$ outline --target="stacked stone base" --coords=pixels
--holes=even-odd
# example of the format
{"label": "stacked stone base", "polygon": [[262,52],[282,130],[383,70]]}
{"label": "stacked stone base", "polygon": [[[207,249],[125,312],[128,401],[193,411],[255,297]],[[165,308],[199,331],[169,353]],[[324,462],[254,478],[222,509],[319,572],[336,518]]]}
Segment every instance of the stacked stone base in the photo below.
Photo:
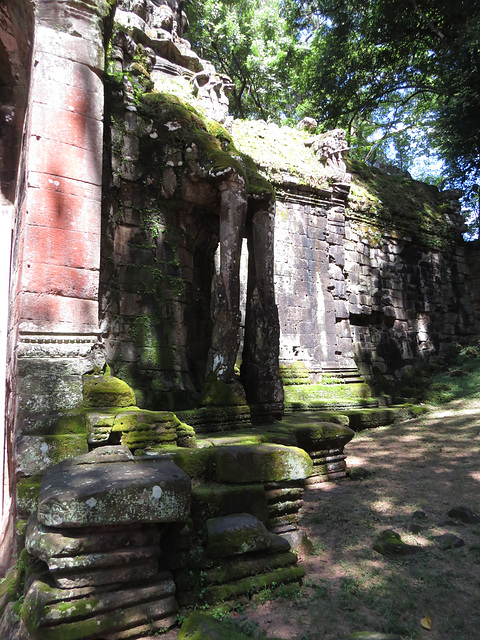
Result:
{"label": "stacked stone base", "polygon": [[307,488],[314,488],[318,485],[329,481],[341,479],[346,477],[346,454],[343,453],[343,449],[331,449],[322,451],[310,452],[313,462],[313,471],[309,478],[306,479],[305,483]]}
{"label": "stacked stone base", "polygon": [[268,519],[267,523],[268,529],[274,533],[279,534],[298,530],[300,511],[303,505],[304,485],[305,481],[286,481],[282,482],[269,482],[265,486],[268,508]]}
{"label": "stacked stone base", "polygon": [[175,624],[178,607],[175,597],[175,586],[170,572],[160,572],[153,580],[129,583],[127,589],[125,584],[119,586],[111,584],[102,588],[92,586],[64,589],[52,587],[51,581],[35,580],[28,591],[23,607],[25,624],[32,638],[53,640],[69,638],[83,639],[124,640],[157,634],[167,630]]}
{"label": "stacked stone base", "polygon": [[183,422],[193,427],[196,433],[200,434],[212,432],[227,431],[247,427],[252,427],[250,407],[246,405],[233,405],[231,406],[212,406],[191,410],[177,412],[177,417]]}
{"label": "stacked stone base", "polygon": [[297,556],[290,551],[290,544],[283,538],[268,531],[259,520],[250,514],[242,513],[210,519],[206,522],[203,539],[195,542],[187,553],[171,557],[171,561],[177,565],[173,572],[177,590],[177,598],[180,605],[187,608],[201,605],[208,606],[220,604],[227,609],[239,601],[260,592],[274,589],[280,585],[298,588],[304,573],[304,568],[296,566]]}
{"label": "stacked stone base", "polygon": [[160,633],[175,624],[178,607],[172,575],[159,567],[161,535],[167,523],[183,520],[190,512],[190,478],[168,459],[136,462],[126,447],[105,447],[50,468],[43,477],[36,514],[31,516],[26,531],[26,550],[47,566],[47,574],[32,581],[27,590],[21,616],[32,640],[81,639],[125,640]]}

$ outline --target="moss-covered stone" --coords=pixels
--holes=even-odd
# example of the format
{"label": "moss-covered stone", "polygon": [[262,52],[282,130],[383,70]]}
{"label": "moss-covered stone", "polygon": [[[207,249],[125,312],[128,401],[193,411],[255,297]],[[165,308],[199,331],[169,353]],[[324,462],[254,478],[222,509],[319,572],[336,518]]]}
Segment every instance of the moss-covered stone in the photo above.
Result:
{"label": "moss-covered stone", "polygon": [[340,408],[351,408],[367,406],[378,406],[378,401],[371,397],[371,391],[368,385],[364,383],[356,383],[354,384],[313,384],[287,385],[284,390],[285,397],[284,402],[287,410],[302,410]]}
{"label": "moss-covered stone", "polygon": [[[259,553],[243,557],[225,558],[213,567],[193,570],[191,566],[180,570],[175,573],[175,579],[178,591],[189,591],[203,588],[207,586],[231,583],[246,578],[264,573],[268,573],[279,568],[290,567],[297,564],[297,557],[295,553],[291,552],[289,543],[279,536],[272,536],[272,543],[267,553]],[[276,543],[277,538],[281,541],[281,545]]]}
{"label": "moss-covered stone", "polygon": [[[160,133],[165,144],[176,148],[184,146],[191,148],[192,143],[196,146],[197,162],[204,167],[210,180],[220,176],[230,169],[245,179],[248,193],[254,196],[270,199],[273,193],[273,189],[269,182],[260,174],[251,158],[236,148],[230,135],[221,125],[210,121],[186,101],[170,93],[147,93],[140,97],[140,112],[154,122],[155,131]],[[173,122],[174,126],[167,126]]]}
{"label": "moss-covered stone", "polygon": [[41,482],[41,474],[26,478],[22,478],[18,480],[16,489],[17,493],[17,508],[19,513],[24,516],[28,517],[36,511]]}
{"label": "moss-covered stone", "polygon": [[264,482],[303,479],[309,476],[312,470],[312,461],[306,452],[298,448],[272,444],[262,444],[260,445],[244,445],[220,447],[216,448],[216,461],[215,477],[216,481],[231,484],[238,484],[240,479],[243,483]]}
{"label": "moss-covered stone", "polygon": [[332,423],[321,423],[317,424],[307,425],[298,428],[296,432],[298,446],[309,452],[332,449],[341,449],[354,437],[355,433],[351,428]]}
{"label": "moss-covered stone", "polygon": [[196,611],[188,617],[182,625],[178,636],[178,640],[247,640],[249,637],[234,630],[232,626],[205,613]]}
{"label": "moss-covered stone", "polygon": [[89,375],[83,377],[83,391],[84,405],[87,407],[126,407],[135,405],[135,395],[133,391],[126,382],[115,377],[103,375]]}
{"label": "moss-covered stone", "polygon": [[271,545],[270,535],[264,525],[256,518],[250,514],[244,513],[238,513],[207,520],[205,527],[206,531],[206,553],[211,558],[226,558],[233,555],[237,555],[266,549]]}
{"label": "moss-covered stone", "polygon": [[118,590],[114,586],[99,593],[92,593],[90,589],[76,598],[67,590],[54,589],[44,582],[35,579],[29,590],[22,607],[21,616],[31,638],[35,640],[88,640],[105,636],[128,629],[143,637],[149,631],[153,633],[157,630],[166,630],[172,625],[178,608],[174,598],[174,586],[172,581],[166,580],[142,588]]}
{"label": "moss-covered stone", "polygon": [[334,411],[303,411],[301,412],[295,412],[286,414],[283,418],[279,426],[283,426],[283,425],[296,427],[305,424],[309,424],[313,422],[327,422],[349,427],[349,418],[344,412]]}
{"label": "moss-covered stone", "polygon": [[[295,566],[282,568],[263,574],[248,577],[232,583],[221,585],[214,585],[206,587],[201,595],[200,601],[207,605],[212,605],[218,603],[224,603],[235,600],[244,595],[250,595],[264,591],[269,591],[278,587],[294,583],[299,584],[306,573],[303,567]],[[196,606],[199,602],[199,594],[194,592],[178,593],[178,598],[180,606]]]}
{"label": "moss-covered stone", "polygon": [[209,479],[212,477],[215,464],[215,449],[212,447],[197,449],[190,449],[173,446],[160,447],[158,451],[171,458],[175,463],[179,467],[192,478],[199,479]]}
{"label": "moss-covered stone", "polygon": [[421,547],[410,545],[404,542],[398,533],[390,529],[389,529],[382,532],[374,542],[373,549],[382,555],[390,556],[409,555],[421,551]]}
{"label": "moss-covered stone", "polygon": [[83,410],[74,410],[61,413],[52,425],[51,429],[49,429],[49,434],[54,435],[63,435],[86,434],[87,430],[85,411]]}
{"label": "moss-covered stone", "polygon": [[346,213],[358,220],[363,218],[370,228],[374,225],[381,232],[387,230],[389,235],[396,234],[403,237],[413,234],[422,244],[435,249],[447,247],[458,240],[452,230],[451,221],[446,213],[448,208],[437,187],[415,180],[403,175],[391,175],[383,170],[349,158],[348,167],[352,174],[352,183]]}
{"label": "moss-covered stone", "polygon": [[50,435],[46,436],[23,436],[18,440],[17,447],[17,464],[16,469],[18,474],[24,476],[33,476],[41,473],[47,468],[64,460],[88,452],[88,447],[87,438],[83,435]]}
{"label": "moss-covered stone", "polygon": [[355,431],[359,431],[370,428],[390,425],[396,422],[417,417],[428,411],[428,408],[424,406],[406,405],[401,405],[397,406],[373,408],[357,409],[345,411],[349,419],[349,425]]}
{"label": "moss-covered stone", "polygon": [[279,372],[283,385],[310,384],[309,371],[303,360],[288,364],[279,364]]}
{"label": "moss-covered stone", "polygon": [[263,484],[234,485],[212,484],[197,484],[192,489],[192,502],[191,513],[197,527],[201,528],[207,519],[237,513],[249,513],[265,524],[268,518],[267,498]]}
{"label": "moss-covered stone", "polygon": [[177,417],[182,421],[192,426],[195,430],[197,434],[206,433],[244,428],[246,426],[251,427],[251,417],[249,405],[214,406],[210,405],[204,407],[176,412]]}

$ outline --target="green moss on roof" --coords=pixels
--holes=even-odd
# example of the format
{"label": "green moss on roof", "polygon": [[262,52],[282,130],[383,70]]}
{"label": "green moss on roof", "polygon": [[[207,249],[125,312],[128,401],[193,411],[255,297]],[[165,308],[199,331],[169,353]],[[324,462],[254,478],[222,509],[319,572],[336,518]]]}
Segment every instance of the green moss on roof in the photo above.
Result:
{"label": "green moss on roof", "polygon": [[230,167],[246,180],[248,193],[255,196],[270,197],[273,192],[273,188],[267,180],[259,173],[255,164],[251,158],[237,149],[228,131],[219,123],[208,119],[194,106],[187,101],[174,94],[153,92],[142,95],[140,99],[140,107],[143,112],[154,124],[155,130],[162,138],[166,142],[178,147],[179,143],[187,146],[195,144],[198,152],[198,159],[212,176]]}
{"label": "green moss on roof", "polygon": [[413,179],[407,175],[397,174],[392,175],[382,169],[371,167],[364,163],[348,159],[348,169],[352,175],[351,189],[346,213],[354,218],[362,220],[381,229],[403,236],[408,235],[427,246],[434,248],[444,248],[450,243],[457,241],[460,231],[447,216],[450,205],[445,204],[437,187]]}
{"label": "green moss on roof", "polygon": [[301,183],[316,187],[326,187],[329,183],[329,175],[315,155],[311,147],[306,147],[305,143],[310,136],[306,132],[287,127],[280,127],[273,123],[268,124],[263,121],[249,121],[235,120],[232,129],[232,136],[237,149],[244,153],[248,153],[268,179],[277,184],[282,184],[287,176],[297,177]]}

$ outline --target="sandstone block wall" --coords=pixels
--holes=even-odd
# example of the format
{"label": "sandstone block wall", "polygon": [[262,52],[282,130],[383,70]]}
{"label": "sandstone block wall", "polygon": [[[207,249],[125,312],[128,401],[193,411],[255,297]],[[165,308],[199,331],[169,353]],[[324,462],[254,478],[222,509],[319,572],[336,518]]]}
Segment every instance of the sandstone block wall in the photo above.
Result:
{"label": "sandstone block wall", "polygon": [[345,254],[345,195],[337,190],[313,192],[308,187],[277,191],[275,235],[275,291],[281,325],[280,358],[283,363],[304,361],[313,376],[325,369],[354,367],[352,340],[347,322],[348,318],[346,281],[344,272]]}
{"label": "sandstone block wall", "polygon": [[275,285],[281,325],[280,358],[282,365],[304,362],[310,373],[310,381],[319,381],[322,372],[335,371],[339,376],[358,366],[366,376],[398,376],[410,366],[420,364],[429,355],[442,355],[449,344],[466,338],[475,332],[469,272],[458,223],[459,203],[447,199],[445,213],[458,221],[451,227],[449,241],[440,241],[434,230],[421,236],[392,228],[388,229],[365,210],[359,214],[350,207],[345,191],[323,190],[292,186],[277,190],[275,229]]}

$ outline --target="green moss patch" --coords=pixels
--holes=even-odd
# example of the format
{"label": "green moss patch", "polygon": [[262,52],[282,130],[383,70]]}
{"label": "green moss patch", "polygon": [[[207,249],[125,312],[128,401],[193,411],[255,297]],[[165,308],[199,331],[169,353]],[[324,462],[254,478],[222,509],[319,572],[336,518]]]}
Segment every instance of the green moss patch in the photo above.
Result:
{"label": "green moss patch", "polygon": [[[390,175],[384,170],[375,168],[354,160],[348,160],[348,167],[352,174],[352,184],[348,202],[347,213],[374,226],[370,230],[371,242],[375,244],[375,234],[380,230],[386,230],[392,233],[396,232],[402,237],[409,235],[431,248],[445,248],[458,240],[460,233],[459,229],[452,228],[452,224],[446,215],[450,206],[444,203],[437,187],[420,182],[403,175]],[[377,241],[381,242],[381,232]]]}
{"label": "green moss patch", "polygon": [[236,146],[239,150],[250,155],[272,183],[283,185],[286,175],[297,177],[303,184],[308,184],[314,187],[329,187],[329,176],[311,148],[304,145],[310,136],[305,132],[288,127],[279,127],[272,123],[268,124],[263,121],[249,121],[234,120],[232,136]]}
{"label": "green moss patch", "polygon": [[346,384],[332,384],[314,384],[292,385],[286,386],[284,390],[284,402],[286,409],[295,410],[323,409],[339,407],[339,408],[348,407],[378,405],[378,400],[371,398],[371,390],[368,385],[364,383]]}
{"label": "green moss patch", "polygon": [[126,407],[136,405],[134,392],[123,380],[110,376],[99,375],[89,376],[88,375],[83,377],[83,389],[84,405],[87,407]]}
{"label": "green moss patch", "polygon": [[312,461],[306,452],[296,447],[290,447],[274,444],[226,446],[215,448],[216,456],[215,480],[229,484],[262,482],[270,482],[301,479],[306,478],[312,473]]}
{"label": "green moss patch", "polygon": [[284,386],[287,385],[310,384],[309,371],[304,362],[300,361],[288,364],[279,364],[279,371],[280,377]]}
{"label": "green moss patch", "polygon": [[[296,566],[282,568],[266,573],[245,578],[229,584],[208,586],[203,591],[201,600],[207,605],[211,605],[222,602],[223,603],[234,600],[242,596],[255,594],[261,592],[266,592],[279,587],[293,583],[299,584],[305,574],[305,568]],[[180,605],[185,606],[194,606],[198,604],[198,594],[193,592],[179,593],[178,598]]]}
{"label": "green moss patch", "polygon": [[22,478],[18,480],[16,489],[17,493],[17,506],[19,513],[25,516],[29,516],[36,511],[41,482],[41,474],[36,475],[28,478]]}
{"label": "green moss patch", "polygon": [[[230,169],[245,179],[248,192],[252,195],[265,197],[271,199],[273,192],[272,186],[258,171],[255,164],[247,154],[237,149],[229,133],[218,123],[210,121],[188,102],[171,93],[147,93],[140,97],[140,112],[154,123],[155,131],[166,145],[176,148],[190,149],[190,155],[197,155],[196,161],[204,167],[210,177],[214,179],[223,175]],[[158,149],[158,143],[153,145]],[[196,145],[194,150],[192,144]]]}

